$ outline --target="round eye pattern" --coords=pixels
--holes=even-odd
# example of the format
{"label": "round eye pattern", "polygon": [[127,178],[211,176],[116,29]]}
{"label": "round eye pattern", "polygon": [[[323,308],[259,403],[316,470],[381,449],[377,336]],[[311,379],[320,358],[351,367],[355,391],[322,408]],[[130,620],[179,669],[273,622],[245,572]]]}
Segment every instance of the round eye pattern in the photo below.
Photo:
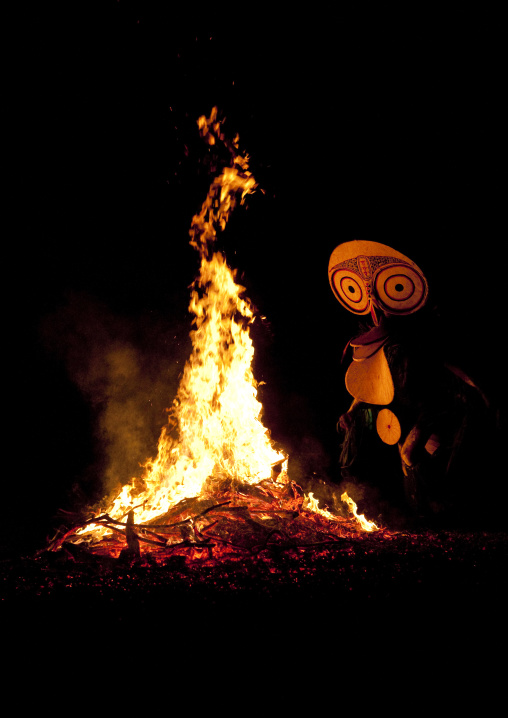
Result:
{"label": "round eye pattern", "polygon": [[375,277],[374,288],[375,294],[384,311],[393,314],[408,314],[417,310],[425,303],[427,296],[427,283],[423,275],[411,266],[404,264],[396,264],[381,269]]}
{"label": "round eye pattern", "polygon": [[359,314],[367,314],[370,310],[370,298],[365,284],[360,277],[349,269],[337,269],[332,276],[332,286],[339,301],[350,311]]}

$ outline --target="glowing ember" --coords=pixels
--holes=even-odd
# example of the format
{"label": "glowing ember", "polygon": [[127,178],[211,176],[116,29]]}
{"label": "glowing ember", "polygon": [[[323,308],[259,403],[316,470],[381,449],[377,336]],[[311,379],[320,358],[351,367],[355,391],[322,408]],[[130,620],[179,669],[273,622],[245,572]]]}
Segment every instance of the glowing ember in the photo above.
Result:
{"label": "glowing ember", "polygon": [[[223,230],[235,205],[256,189],[256,183],[248,168],[248,156],[238,153],[238,137],[230,144],[223,135],[215,107],[209,118],[201,117],[198,122],[200,132],[210,145],[220,139],[231,154],[231,163],[213,181],[199,213],[193,217],[190,233],[191,244],[200,254],[200,272],[193,285],[189,310],[193,314],[192,351],[184,370],[178,391],[169,413],[169,419],[160,436],[157,456],[145,463],[143,480],[133,480],[123,488],[107,509],[75,533],[95,542],[118,531],[128,540],[137,541],[133,528],[148,525],[159,531],[166,527],[166,533],[147,540],[162,547],[182,543],[210,540],[211,534],[194,522],[197,516],[181,518],[180,503],[197,496],[201,500],[215,497],[215,525],[220,507],[235,501],[235,495],[246,497],[245,486],[258,486],[264,501],[254,511],[259,529],[262,511],[272,523],[268,535],[284,533],[281,528],[273,528],[277,510],[300,516],[302,510],[335,522],[345,521],[321,508],[311,492],[307,497],[297,490],[287,476],[287,456],[275,448],[261,420],[262,406],[257,397],[257,384],[252,371],[254,349],[249,329],[254,319],[253,309],[222,255],[212,250],[218,228]],[[356,513],[356,505],[345,495],[356,520],[366,532],[378,527]],[[177,512],[170,527],[163,522],[154,523],[175,507]],[[229,493],[227,501],[219,504],[216,497],[218,488]],[[275,474],[276,478],[269,490],[261,486]],[[174,530],[176,538],[172,539],[166,534]],[[232,508],[221,510],[230,516]]]}

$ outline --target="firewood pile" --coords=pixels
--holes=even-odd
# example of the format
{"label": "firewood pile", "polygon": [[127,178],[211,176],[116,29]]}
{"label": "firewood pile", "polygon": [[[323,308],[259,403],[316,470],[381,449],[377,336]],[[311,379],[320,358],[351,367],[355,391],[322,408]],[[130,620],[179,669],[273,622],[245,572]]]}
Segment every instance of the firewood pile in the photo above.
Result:
{"label": "firewood pile", "polygon": [[[254,484],[215,480],[210,480],[202,496],[183,500],[173,507],[163,516],[147,524],[136,524],[134,507],[122,520],[115,520],[106,513],[73,525],[61,527],[48,545],[48,551],[73,551],[76,545],[96,555],[135,560],[149,553],[152,560],[160,562],[172,556],[182,556],[188,561],[211,561],[273,551],[315,550],[325,547],[332,548],[345,539],[360,535],[362,529],[354,516],[315,512],[306,506],[306,498],[301,488],[294,482],[283,484],[270,480]],[[109,529],[109,535],[99,537],[78,531],[88,526],[100,526]]]}

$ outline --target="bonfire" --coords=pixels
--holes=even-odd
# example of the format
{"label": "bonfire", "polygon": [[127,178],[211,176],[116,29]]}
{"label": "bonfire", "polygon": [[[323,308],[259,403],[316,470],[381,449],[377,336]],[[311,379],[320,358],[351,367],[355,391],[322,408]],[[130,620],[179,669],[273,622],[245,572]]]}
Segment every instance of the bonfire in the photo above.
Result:
{"label": "bonfire", "polygon": [[249,157],[239,151],[239,138],[228,141],[215,107],[209,117],[198,118],[200,136],[209,144],[223,143],[230,161],[213,180],[199,213],[192,218],[189,241],[199,254],[199,273],[192,287],[189,310],[193,317],[192,350],[159,440],[157,454],[143,465],[143,474],[128,481],[116,496],[70,527],[60,529],[48,545],[52,552],[70,544],[81,544],[94,553],[137,558],[148,552],[156,558],[182,553],[189,559],[232,554],[314,547],[337,543],[352,533],[378,531],[377,525],[358,514],[356,505],[346,493],[341,494],[341,507],[321,507],[311,491],[307,494],[288,476],[288,455],[275,445],[262,421],[262,409],[252,368],[254,348],[249,330],[257,315],[222,253],[215,250],[217,232],[224,230],[233,209],[256,190],[257,184],[249,168]]}

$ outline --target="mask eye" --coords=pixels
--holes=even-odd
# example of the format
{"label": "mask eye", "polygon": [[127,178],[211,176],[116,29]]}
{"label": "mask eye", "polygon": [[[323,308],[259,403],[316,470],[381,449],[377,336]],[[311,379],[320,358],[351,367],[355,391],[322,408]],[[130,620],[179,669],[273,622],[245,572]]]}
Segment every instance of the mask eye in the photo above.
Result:
{"label": "mask eye", "polygon": [[357,314],[367,314],[370,310],[370,300],[365,283],[359,276],[347,269],[339,269],[332,274],[331,282],[334,292],[338,299],[348,310]]}
{"label": "mask eye", "polygon": [[374,285],[376,296],[385,312],[392,314],[406,314],[414,312],[424,304],[427,296],[427,284],[425,278],[413,268],[404,264],[397,264],[381,269],[376,275]]}

